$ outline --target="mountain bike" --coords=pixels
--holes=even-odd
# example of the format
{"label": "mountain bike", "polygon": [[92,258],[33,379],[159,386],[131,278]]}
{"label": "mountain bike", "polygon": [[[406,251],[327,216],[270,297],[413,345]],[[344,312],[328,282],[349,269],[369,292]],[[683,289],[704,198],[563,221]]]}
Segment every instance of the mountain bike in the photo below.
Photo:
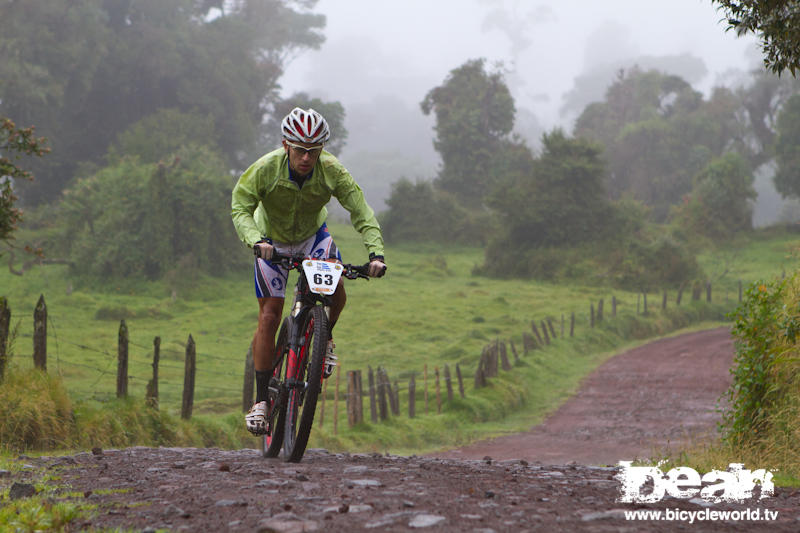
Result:
{"label": "mountain bike", "polygon": [[299,272],[290,314],[283,320],[276,339],[275,358],[268,390],[267,405],[267,431],[261,442],[262,456],[267,457],[277,457],[282,447],[284,460],[291,462],[300,462],[305,451],[313,422],[318,397],[321,390],[327,345],[329,338],[328,320],[330,309],[330,300],[342,275],[348,279],[369,279],[368,273],[369,263],[362,265],[353,265],[297,256],[285,256],[273,252],[271,262]]}

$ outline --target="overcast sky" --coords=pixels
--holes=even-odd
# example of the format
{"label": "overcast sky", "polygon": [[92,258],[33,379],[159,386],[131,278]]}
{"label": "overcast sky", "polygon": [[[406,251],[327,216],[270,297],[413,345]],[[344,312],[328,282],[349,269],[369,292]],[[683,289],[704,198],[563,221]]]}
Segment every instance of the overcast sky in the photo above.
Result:
{"label": "overcast sky", "polygon": [[289,65],[282,81],[284,95],[300,90],[343,102],[347,108],[382,95],[399,99],[416,110],[427,91],[441,83],[450,70],[473,58],[484,57],[491,61],[502,60],[511,72],[508,77],[518,106],[530,109],[544,127],[548,129],[567,120],[562,111],[565,93],[572,89],[576,77],[600,65],[642,56],[674,56],[688,53],[704,61],[707,74],[699,80],[690,80],[697,88],[706,90],[722,81],[731,69],[745,70],[758,64],[759,57],[754,38],[737,38],[733,32],[726,32],[722,17],[709,0],[434,0],[320,0],[313,11],[327,15],[326,41],[320,50],[303,53]]}

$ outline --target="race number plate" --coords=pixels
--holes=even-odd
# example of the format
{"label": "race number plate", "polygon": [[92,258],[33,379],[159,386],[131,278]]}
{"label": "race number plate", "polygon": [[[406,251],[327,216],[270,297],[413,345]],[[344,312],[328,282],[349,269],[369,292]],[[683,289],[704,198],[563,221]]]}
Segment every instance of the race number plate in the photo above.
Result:
{"label": "race number plate", "polygon": [[311,292],[319,294],[331,294],[335,291],[343,271],[342,264],[318,260],[304,260],[303,267]]}

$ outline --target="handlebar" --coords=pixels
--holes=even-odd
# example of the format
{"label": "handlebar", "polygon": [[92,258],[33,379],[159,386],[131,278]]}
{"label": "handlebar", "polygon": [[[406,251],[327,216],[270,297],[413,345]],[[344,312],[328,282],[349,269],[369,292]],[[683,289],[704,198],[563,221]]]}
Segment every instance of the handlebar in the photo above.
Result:
{"label": "handlebar", "polygon": [[[296,269],[301,270],[303,261],[310,258],[303,255],[286,255],[278,253],[274,248],[271,259],[270,257],[270,262],[280,264],[290,270]],[[342,264],[344,269],[343,276],[348,279],[356,279],[361,278],[369,280],[370,276],[368,275],[370,262],[368,262],[362,265]],[[254,247],[254,254],[257,255],[257,251]],[[384,270],[382,276],[386,269],[384,265]]]}

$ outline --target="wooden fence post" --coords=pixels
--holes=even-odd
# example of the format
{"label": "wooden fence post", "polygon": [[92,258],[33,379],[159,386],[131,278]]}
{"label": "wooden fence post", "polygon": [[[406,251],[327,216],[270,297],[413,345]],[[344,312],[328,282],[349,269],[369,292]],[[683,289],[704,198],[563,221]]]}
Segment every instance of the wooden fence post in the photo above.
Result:
{"label": "wooden fence post", "polygon": [[617,309],[617,300],[615,296],[612,296],[612,317],[616,317]]}
{"label": "wooden fence post", "polygon": [[386,420],[388,416],[387,393],[387,389],[383,374],[383,369],[379,366],[377,370],[378,404],[379,408],[379,415],[381,420]]}
{"label": "wooden fence post", "polygon": [[544,320],[542,320],[541,323],[542,328],[544,335],[545,343],[546,345],[550,345],[551,341],[547,326]]}
{"label": "wooden fence post", "polygon": [[534,338],[526,332],[522,332],[523,350],[523,355],[527,355],[529,351],[536,349],[536,342]]}
{"label": "wooden fence post", "polygon": [[710,281],[708,281],[706,285],[706,301],[710,303],[712,300],[712,285]]}
{"label": "wooden fence post", "polygon": [[356,392],[357,396],[356,401],[356,408],[357,422],[359,423],[363,422],[363,391],[362,374],[361,370],[356,370]]}
{"label": "wooden fence post", "polygon": [[408,408],[409,418],[414,418],[415,414],[415,394],[416,390],[415,381],[415,374],[412,373],[411,377],[409,381],[408,389],[409,399]]}
{"label": "wooden fence post", "polygon": [[[509,362],[507,355],[507,350],[505,342],[499,342],[499,347],[501,362],[502,367],[504,371],[510,371],[512,367]],[[446,376],[449,376],[449,372],[446,365],[445,368]]]}
{"label": "wooden fence post", "polygon": [[188,420],[192,415],[196,367],[196,349],[195,342],[190,334],[188,338],[186,347],[185,370],[183,396],[181,418]]}
{"label": "wooden fence post", "polygon": [[394,400],[393,403],[393,413],[395,416],[399,416],[400,405],[399,396],[399,384],[396,378],[393,385],[393,394],[392,396]]}
{"label": "wooden fence post", "polygon": [[40,369],[46,372],[47,348],[47,307],[42,293],[37,303],[34,312],[33,352],[33,358],[35,367]]}
{"label": "wooden fence post", "polygon": [[667,309],[667,291],[665,290],[663,291],[662,304],[662,311]]}
{"label": "wooden fence post", "polygon": [[336,370],[336,375],[334,397],[333,424],[333,434],[337,436],[338,430],[338,416],[339,408],[338,410],[339,394],[340,372],[341,367],[337,365]]}
{"label": "wooden fence post", "polygon": [[565,317],[563,313],[561,315],[560,334],[562,340],[565,336]]}
{"label": "wooden fence post", "polygon": [[356,404],[355,398],[357,393],[356,377],[355,370],[347,371],[347,385],[346,408],[349,427],[352,427],[357,423]]}
{"label": "wooden fence post", "polygon": [[123,398],[127,397],[128,381],[128,353],[129,344],[128,331],[124,318],[120,323],[118,334],[118,360],[116,398]]}
{"label": "wooden fence post", "polygon": [[437,413],[441,413],[441,402],[440,389],[439,370],[437,365],[435,368],[435,387],[437,407]]}
{"label": "wooden fence post", "polygon": [[[152,366],[153,374],[152,379],[147,383],[146,404],[154,409],[158,409],[159,403],[158,378],[158,369],[160,357],[160,344],[161,340],[159,336],[156,336],[153,341],[154,351]],[[252,390],[252,383],[251,385],[251,392]]]}
{"label": "wooden fence post", "polygon": [[640,307],[641,297],[641,293],[637,293],[637,305],[636,314],[639,315],[640,313]]}
{"label": "wooden fence post", "polygon": [[255,377],[253,353],[253,345],[251,342],[246,355],[243,383],[242,408],[243,412],[248,412],[254,402],[254,389]]}
{"label": "wooden fence post", "polygon": [[537,326],[534,320],[533,322],[532,320],[531,325],[532,329],[538,341],[540,346],[544,346],[544,341],[538,330]]}
{"label": "wooden fence post", "polygon": [[555,340],[557,338],[553,324],[552,319],[548,317],[546,320],[547,324],[549,328],[551,339]]}
{"label": "wooden fence post", "polygon": [[427,374],[428,376],[427,367],[427,363],[424,364],[424,376],[423,374],[424,382],[424,411],[426,415],[428,412],[428,385]]}
{"label": "wooden fence post", "polygon": [[603,319],[603,315],[604,301],[602,298],[598,301],[597,314],[597,321],[598,323],[602,321]]}
{"label": "wooden fence post", "polygon": [[676,299],[676,306],[680,306],[682,298],[683,288],[684,290],[684,285],[683,283],[679,286],[678,293]]}
{"label": "wooden fence post", "polygon": [[520,361],[519,358],[513,339],[509,339],[509,342],[514,359],[515,363],[513,364],[518,365]]}
{"label": "wooden fence post", "polygon": [[692,301],[699,301],[701,296],[702,288],[699,282],[695,282],[693,285],[692,290]]}
{"label": "wooden fence post", "polygon": [[647,293],[648,292],[643,292],[643,313],[645,316],[648,315]]}
{"label": "wooden fence post", "polygon": [[370,402],[370,414],[372,423],[376,423],[378,419],[377,409],[376,402],[376,395],[374,375],[373,369],[369,365],[368,370],[368,382]]}
{"label": "wooden fence post", "polygon": [[594,305],[592,302],[590,305],[590,327],[594,329],[595,321],[595,310]]}
{"label": "wooden fence post", "polygon": [[391,413],[396,416],[399,414],[399,407],[395,392],[392,387],[391,381],[385,368],[383,368],[382,371],[385,384],[385,389],[388,396],[389,404],[389,408]]}
{"label": "wooden fence post", "polygon": [[0,297],[0,384],[3,381],[7,362],[8,354],[7,350],[10,326],[10,318],[11,314],[9,305],[6,297]]}
{"label": "wooden fence post", "polygon": [[465,397],[462,375],[459,364],[457,362],[456,367],[456,372],[459,385],[459,390],[461,398]]}
{"label": "wooden fence post", "polygon": [[575,318],[575,313],[573,312],[571,313],[570,326],[570,333],[569,335],[571,339],[574,336]]}
{"label": "wooden fence post", "polygon": [[741,303],[742,301],[742,282],[740,279],[738,282],[738,302]]}
{"label": "wooden fence post", "polygon": [[485,348],[478,363],[474,379],[474,388],[478,389],[479,388],[486,386],[487,382],[486,378],[487,354]]}
{"label": "wooden fence post", "polygon": [[452,402],[453,398],[453,391],[451,375],[449,369],[449,365],[445,364],[443,372],[444,372],[444,376],[447,393],[447,397],[448,401]]}

